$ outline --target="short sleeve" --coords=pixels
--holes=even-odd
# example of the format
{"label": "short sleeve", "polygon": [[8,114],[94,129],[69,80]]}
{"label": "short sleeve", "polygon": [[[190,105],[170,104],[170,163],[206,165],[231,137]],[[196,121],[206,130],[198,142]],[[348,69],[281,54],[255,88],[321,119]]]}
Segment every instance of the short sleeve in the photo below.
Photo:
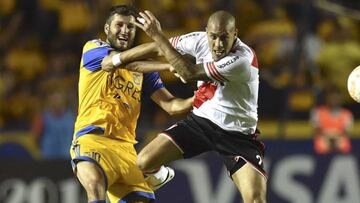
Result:
{"label": "short sleeve", "polygon": [[238,53],[239,51],[234,52],[236,53],[231,53],[227,56],[218,61],[205,63],[203,64],[204,66],[205,71],[208,77],[214,81],[221,82],[227,82],[237,80],[243,81],[247,81],[250,79],[251,75],[251,68],[253,68],[249,62],[245,57],[243,57]]}
{"label": "short sleeve", "polygon": [[193,32],[188,34],[174,37],[169,39],[170,42],[174,48],[182,54],[189,54],[193,56],[195,56],[196,52],[197,44],[199,41],[201,37],[205,37],[205,35],[201,32]]}
{"label": "short sleeve", "polygon": [[152,95],[155,91],[161,88],[164,88],[164,85],[160,77],[160,74],[157,72],[154,72],[150,73],[144,73],[144,76],[142,88],[144,93],[148,95]]}
{"label": "short sleeve", "polygon": [[112,49],[108,46],[99,46],[101,47],[97,47],[90,49],[83,53],[83,67],[90,71],[94,72],[100,69],[101,69],[101,63],[104,57],[108,55]]}

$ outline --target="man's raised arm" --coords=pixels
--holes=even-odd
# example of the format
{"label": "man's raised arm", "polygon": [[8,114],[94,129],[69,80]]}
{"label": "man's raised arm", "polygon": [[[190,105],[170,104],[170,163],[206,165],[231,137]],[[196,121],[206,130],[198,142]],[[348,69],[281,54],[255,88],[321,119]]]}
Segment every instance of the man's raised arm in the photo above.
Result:
{"label": "man's raised arm", "polygon": [[160,53],[159,48],[157,44],[153,42],[154,43],[146,43],[132,48],[121,52],[116,51],[112,51],[108,56],[104,57],[101,64],[102,66],[102,70],[109,72],[110,72],[117,68],[121,65],[124,65],[135,61],[147,59],[153,57],[160,55]]}
{"label": "man's raised arm", "polygon": [[209,80],[204,69],[202,64],[197,65],[189,61],[184,57],[174,48],[172,46],[168,40],[163,33],[159,21],[155,17],[150,11],[145,11],[144,13],[142,12],[139,13],[144,19],[142,24],[138,22],[134,22],[135,26],[136,25],[144,31],[145,31],[147,35],[153,39],[156,43],[156,44],[161,50],[164,56],[173,67],[179,76],[186,81],[197,80]]}

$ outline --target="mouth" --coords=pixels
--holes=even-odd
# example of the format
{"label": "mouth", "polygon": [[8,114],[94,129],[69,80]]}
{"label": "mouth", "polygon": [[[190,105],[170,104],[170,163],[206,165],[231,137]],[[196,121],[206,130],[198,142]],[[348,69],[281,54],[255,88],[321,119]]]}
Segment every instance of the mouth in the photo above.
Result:
{"label": "mouth", "polygon": [[219,51],[215,50],[217,51],[213,51],[213,53],[216,54],[214,55],[218,57],[222,55],[223,55],[224,51],[223,50]]}
{"label": "mouth", "polygon": [[122,44],[126,44],[128,42],[128,38],[124,36],[117,36],[117,40]]}

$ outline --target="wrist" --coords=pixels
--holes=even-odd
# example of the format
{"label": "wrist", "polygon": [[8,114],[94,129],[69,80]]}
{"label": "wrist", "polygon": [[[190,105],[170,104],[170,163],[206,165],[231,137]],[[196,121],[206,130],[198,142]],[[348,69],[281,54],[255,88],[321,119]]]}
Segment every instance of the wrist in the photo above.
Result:
{"label": "wrist", "polygon": [[154,38],[152,39],[156,42],[159,42],[163,40],[165,38],[166,39],[163,35],[159,33],[155,33],[152,38]]}
{"label": "wrist", "polygon": [[120,53],[116,53],[118,54],[113,55],[111,59],[112,63],[113,66],[116,67],[117,67],[122,64],[122,62],[120,58]]}

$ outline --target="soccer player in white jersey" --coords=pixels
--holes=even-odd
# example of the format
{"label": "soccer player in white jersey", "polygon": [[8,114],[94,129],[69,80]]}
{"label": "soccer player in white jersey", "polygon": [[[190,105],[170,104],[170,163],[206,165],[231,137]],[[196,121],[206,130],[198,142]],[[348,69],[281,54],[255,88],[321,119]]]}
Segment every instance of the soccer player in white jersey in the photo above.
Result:
{"label": "soccer player in white jersey", "polygon": [[[150,11],[140,12],[144,23],[134,22],[139,27],[145,31],[147,35],[153,39],[160,51],[174,68],[178,76],[185,81],[198,81],[198,90],[193,104],[194,108],[187,118],[178,122],[174,125],[161,133],[140,152],[137,162],[140,169],[145,172],[178,159],[192,157],[208,151],[216,151],[222,157],[232,179],[239,190],[245,203],[266,202],[266,185],[267,175],[263,168],[264,146],[258,139],[257,123],[258,119],[257,112],[258,87],[259,83],[258,64],[254,51],[236,37],[237,33],[234,16],[224,11],[219,11],[212,14],[208,20],[206,32],[195,32],[170,39],[170,42],[162,33],[160,23]],[[189,54],[196,58],[196,64],[191,63],[182,54]]]}

